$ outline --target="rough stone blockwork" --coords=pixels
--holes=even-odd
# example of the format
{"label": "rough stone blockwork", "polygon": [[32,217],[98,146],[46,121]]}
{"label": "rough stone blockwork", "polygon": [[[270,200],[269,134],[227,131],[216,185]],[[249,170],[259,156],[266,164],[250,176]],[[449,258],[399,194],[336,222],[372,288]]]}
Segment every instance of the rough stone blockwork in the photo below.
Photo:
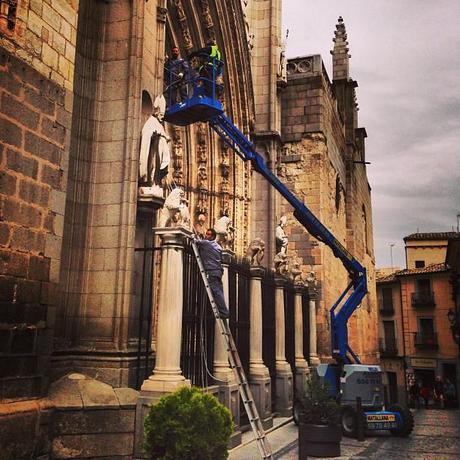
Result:
{"label": "rough stone blockwork", "polygon": [[46,389],[45,373],[51,346],[56,286],[58,275],[62,235],[70,121],[70,96],[66,90],[52,82],[4,49],[0,48],[0,395],[0,399],[14,399],[42,395]]}

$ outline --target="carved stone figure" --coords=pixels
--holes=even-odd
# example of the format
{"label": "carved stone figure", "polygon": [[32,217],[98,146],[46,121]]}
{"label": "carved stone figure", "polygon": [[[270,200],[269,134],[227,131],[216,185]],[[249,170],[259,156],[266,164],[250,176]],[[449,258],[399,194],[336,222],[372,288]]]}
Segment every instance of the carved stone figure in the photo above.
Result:
{"label": "carved stone figure", "polygon": [[195,221],[194,230],[197,235],[201,238],[204,238],[206,231],[207,227],[205,226],[206,222],[206,216],[203,214],[198,214]]}
{"label": "carved stone figure", "polygon": [[162,94],[155,99],[153,106],[153,114],[147,120],[142,128],[140,154],[139,161],[139,196],[145,197],[154,196],[163,196],[163,189],[159,186],[162,177],[166,176],[171,157],[169,143],[170,139],[165,130],[163,124],[163,120],[166,106],[166,102]]}
{"label": "carved stone figure", "polygon": [[214,226],[214,231],[215,229],[217,235],[215,240],[221,245],[223,249],[228,249],[230,243],[233,242],[235,229],[231,224],[231,219],[227,216],[223,216],[219,219],[218,219]]}
{"label": "carved stone figure", "polygon": [[298,259],[294,259],[291,264],[289,272],[290,272],[290,277],[294,283],[295,284],[302,284],[302,280],[301,276],[302,272],[301,265],[300,261]]}
{"label": "carved stone figure", "polygon": [[246,252],[246,258],[248,259],[251,266],[261,266],[261,262],[264,256],[265,248],[265,241],[258,237],[252,240]]}
{"label": "carved stone figure", "polygon": [[280,253],[286,254],[287,250],[288,242],[288,238],[285,233],[284,228],[286,226],[287,220],[287,216],[283,215],[280,219],[278,225],[275,230],[276,246],[276,250],[277,254]]}
{"label": "carved stone figure", "polygon": [[305,284],[311,292],[316,292],[317,288],[317,284],[316,275],[314,271],[310,271],[306,278],[305,283]]}
{"label": "carved stone figure", "polygon": [[275,255],[274,259],[274,263],[275,269],[276,274],[283,276],[287,276],[289,273],[289,263],[287,254],[282,252],[280,252]]}
{"label": "carved stone figure", "polygon": [[188,201],[185,197],[185,192],[180,188],[174,188],[166,198],[162,209],[160,210],[158,227],[178,227],[180,226],[190,228],[190,214],[188,208]]}

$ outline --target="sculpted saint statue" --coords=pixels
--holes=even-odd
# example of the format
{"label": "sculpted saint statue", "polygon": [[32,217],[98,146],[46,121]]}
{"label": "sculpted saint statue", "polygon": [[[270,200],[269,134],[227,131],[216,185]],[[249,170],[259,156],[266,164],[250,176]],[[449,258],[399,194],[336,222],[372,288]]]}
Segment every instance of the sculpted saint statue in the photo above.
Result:
{"label": "sculpted saint statue", "polygon": [[169,144],[170,139],[166,132],[163,124],[163,120],[166,106],[166,102],[162,94],[155,99],[153,106],[153,113],[147,120],[142,128],[139,167],[139,175],[140,179],[139,196],[147,197],[152,196],[163,196],[163,191],[159,184],[162,178],[167,174],[171,156]]}

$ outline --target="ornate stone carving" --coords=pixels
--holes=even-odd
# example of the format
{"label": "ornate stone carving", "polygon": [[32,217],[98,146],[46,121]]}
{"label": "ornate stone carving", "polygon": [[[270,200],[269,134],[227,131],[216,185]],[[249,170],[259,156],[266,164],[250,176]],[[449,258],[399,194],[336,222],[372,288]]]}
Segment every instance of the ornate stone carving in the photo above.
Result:
{"label": "ornate stone carving", "polygon": [[275,273],[281,276],[288,276],[289,274],[289,264],[288,257],[286,253],[279,252],[275,255],[274,260]]}
{"label": "ornate stone carving", "polygon": [[299,285],[303,283],[302,280],[301,273],[302,275],[301,263],[299,259],[296,258],[291,261],[291,263],[289,271],[290,277],[294,284],[298,284]]}
{"label": "ornate stone carving", "polygon": [[265,241],[258,237],[252,240],[246,252],[246,257],[249,261],[250,265],[258,267],[261,266],[261,262],[264,256],[265,248]]}
{"label": "ornate stone carving", "polygon": [[190,214],[188,208],[188,201],[185,196],[185,192],[180,188],[174,188],[166,198],[163,206],[160,211],[158,227],[181,227],[190,228]]}
{"label": "ornate stone carving", "polygon": [[185,48],[187,50],[193,49],[193,43],[187,21],[187,19],[183,5],[181,0],[174,0],[174,6],[175,4],[179,22],[180,28],[181,30]]}
{"label": "ornate stone carving", "polygon": [[167,14],[167,8],[161,7],[162,6],[157,6],[157,20],[164,23],[166,22]]}
{"label": "ornate stone carving", "polygon": [[181,129],[177,126],[173,124],[173,131],[172,135],[173,145],[173,178],[175,182],[178,186],[184,186],[183,173],[183,160],[184,156],[182,140],[181,135]]}
{"label": "ornate stone carving", "polygon": [[287,74],[289,75],[301,73],[305,74],[313,72],[312,71],[313,65],[312,58],[308,57],[309,58],[301,58],[298,60],[290,60],[287,64]]}
{"label": "ornate stone carving", "polygon": [[316,290],[316,283],[317,285],[316,275],[314,271],[310,271],[307,276],[306,281],[307,286],[311,289]]}
{"label": "ornate stone carving", "polygon": [[220,185],[221,201],[221,214],[225,216],[230,214],[230,202],[229,198],[230,186],[229,176],[230,172],[230,164],[229,157],[228,148],[225,143],[221,140],[221,156],[220,169],[222,180]]}
{"label": "ornate stone carving", "polygon": [[202,14],[204,21],[204,25],[207,31],[208,39],[212,39],[215,40],[215,35],[214,26],[211,14],[208,0],[201,0]]}
{"label": "ornate stone carving", "polygon": [[229,246],[233,243],[235,230],[231,224],[231,220],[228,216],[224,216],[219,219],[214,226],[214,231],[215,229],[217,235],[215,240],[221,245],[223,249],[229,249]]}
{"label": "ornate stone carving", "polygon": [[205,123],[198,123],[196,132],[197,146],[196,157],[198,162],[197,179],[198,197],[195,212],[197,215],[201,214],[208,215],[208,182],[207,163],[208,159],[207,144],[207,127]]}

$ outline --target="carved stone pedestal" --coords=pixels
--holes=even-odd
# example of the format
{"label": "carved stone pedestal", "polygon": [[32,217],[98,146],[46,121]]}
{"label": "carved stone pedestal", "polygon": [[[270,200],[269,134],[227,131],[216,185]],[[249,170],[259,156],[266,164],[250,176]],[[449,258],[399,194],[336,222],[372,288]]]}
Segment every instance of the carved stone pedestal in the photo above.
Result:
{"label": "carved stone pedestal", "polygon": [[242,440],[242,435],[240,427],[240,399],[238,385],[233,380],[228,382],[219,382],[219,401],[230,410],[234,423],[234,431],[231,436],[228,446],[229,449],[233,448],[241,444]]}
{"label": "carved stone pedestal", "polygon": [[287,363],[280,364],[276,363],[276,390],[275,411],[281,416],[287,417],[292,415],[293,399],[293,377],[290,365]]}

